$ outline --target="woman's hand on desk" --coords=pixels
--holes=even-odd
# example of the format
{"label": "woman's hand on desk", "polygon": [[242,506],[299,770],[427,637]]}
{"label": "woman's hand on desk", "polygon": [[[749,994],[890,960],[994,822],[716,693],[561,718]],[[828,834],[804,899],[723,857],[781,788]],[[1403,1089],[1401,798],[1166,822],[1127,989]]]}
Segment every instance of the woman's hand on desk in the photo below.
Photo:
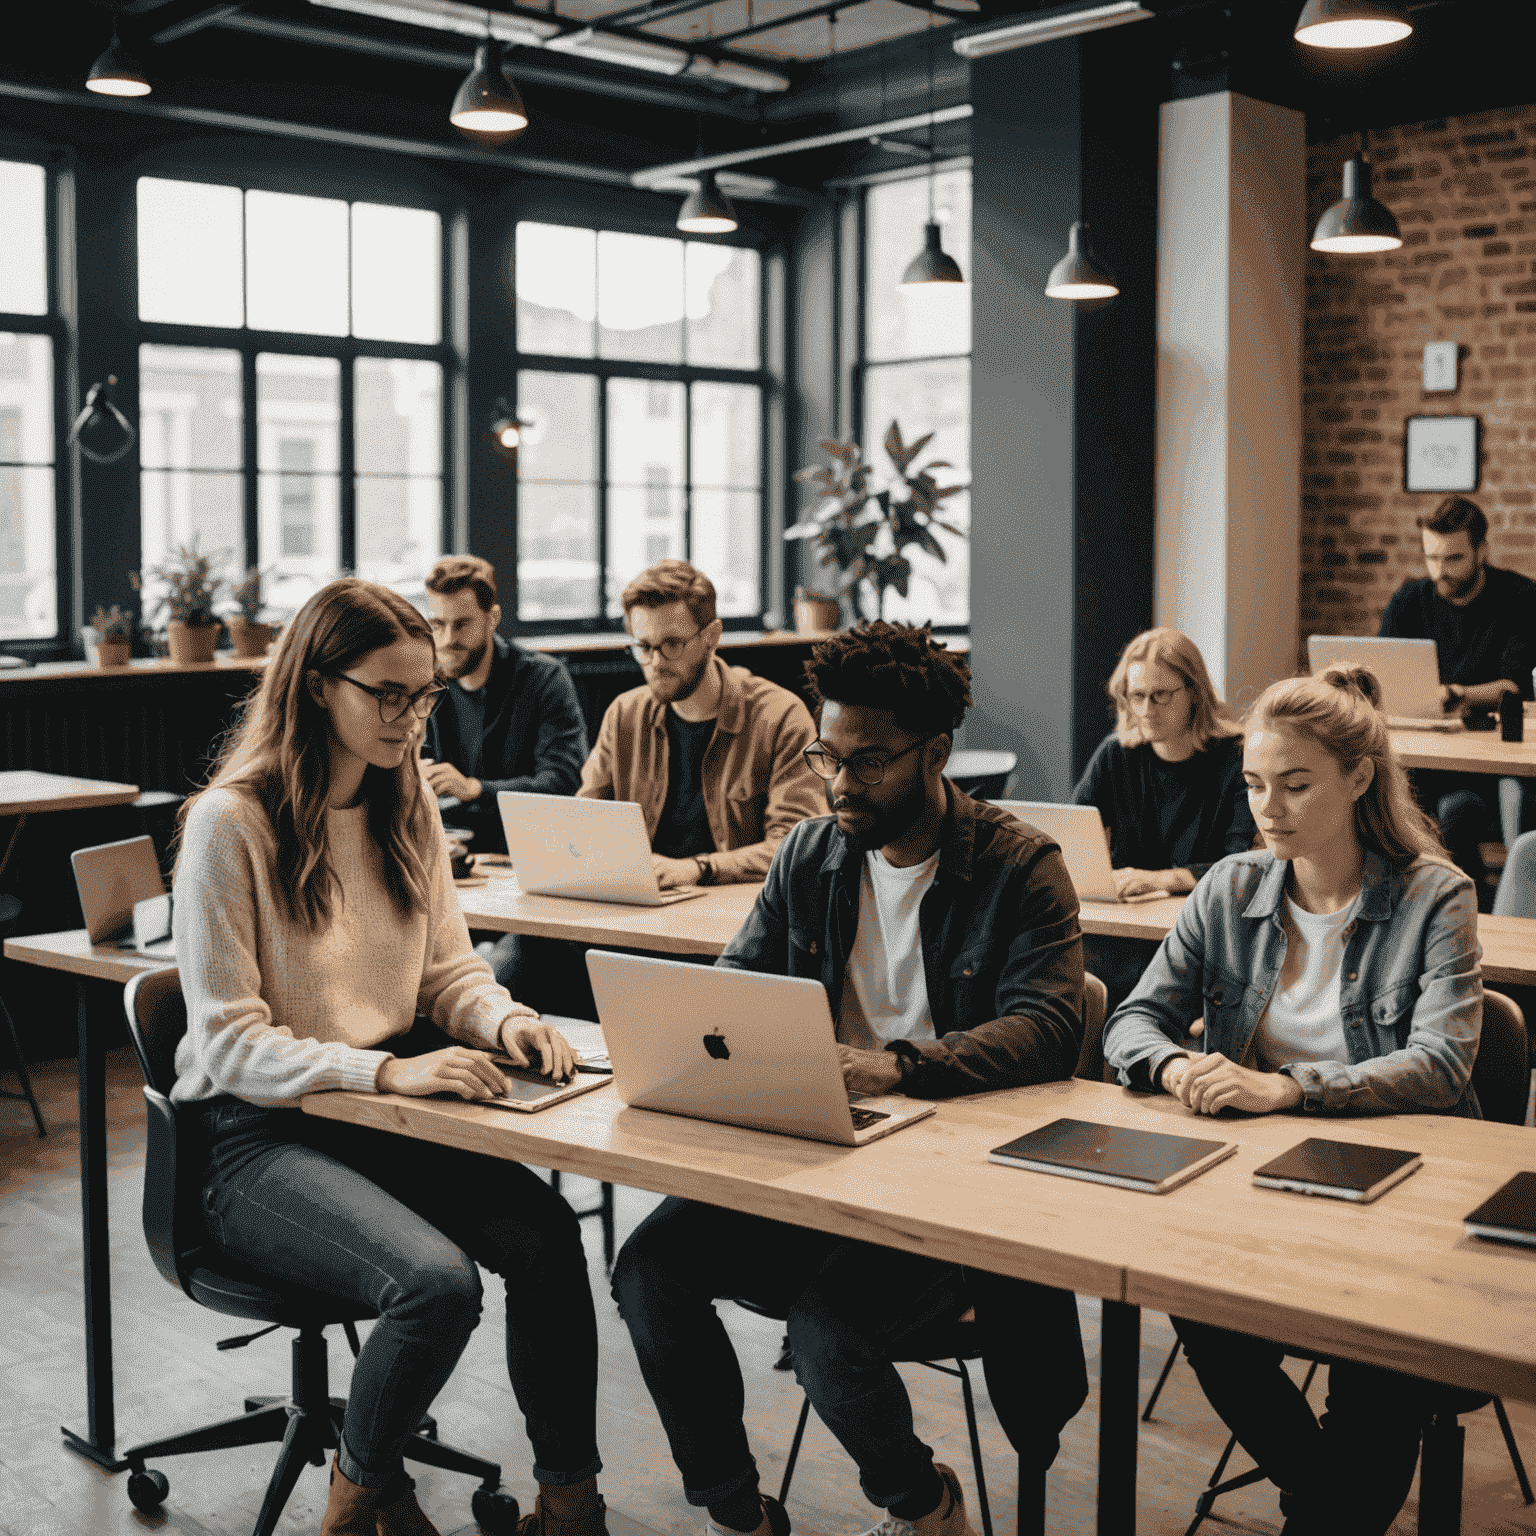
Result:
{"label": "woman's hand on desk", "polygon": [[529,1067],[532,1054],[538,1055],[537,1070],[559,1081],[567,1081],[574,1074],[577,1059],[574,1051],[559,1031],[535,1017],[515,1016],[503,1022],[500,1033],[503,1048],[517,1066]]}
{"label": "woman's hand on desk", "polygon": [[1196,1057],[1173,1057],[1162,1070],[1162,1087],[1195,1112],[1213,1115],[1228,1107],[1250,1113],[1268,1113],[1296,1107],[1304,1097],[1299,1083],[1287,1075],[1253,1070],[1234,1063],[1219,1052],[1209,1052]]}
{"label": "woman's hand on desk", "polygon": [[391,1092],[409,1096],[424,1096],[447,1092],[472,1101],[504,1096],[506,1082],[488,1054],[468,1047],[455,1046],[411,1058],[391,1058],[382,1064],[375,1079],[375,1086],[381,1092]]}

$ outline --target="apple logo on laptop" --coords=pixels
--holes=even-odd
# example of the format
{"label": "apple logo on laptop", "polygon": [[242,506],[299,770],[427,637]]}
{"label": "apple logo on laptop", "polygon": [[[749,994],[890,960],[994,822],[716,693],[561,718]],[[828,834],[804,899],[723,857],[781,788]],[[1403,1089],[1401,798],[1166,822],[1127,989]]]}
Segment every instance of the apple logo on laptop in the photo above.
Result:
{"label": "apple logo on laptop", "polygon": [[712,1058],[718,1060],[729,1060],[730,1052],[722,1033],[718,1029],[703,1036],[702,1041],[707,1054]]}

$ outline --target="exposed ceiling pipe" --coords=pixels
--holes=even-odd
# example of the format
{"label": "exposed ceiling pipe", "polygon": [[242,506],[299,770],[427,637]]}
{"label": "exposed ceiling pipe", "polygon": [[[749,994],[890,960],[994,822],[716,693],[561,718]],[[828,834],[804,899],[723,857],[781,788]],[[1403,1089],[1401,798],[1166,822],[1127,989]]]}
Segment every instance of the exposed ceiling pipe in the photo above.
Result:
{"label": "exposed ceiling pipe", "polygon": [[153,33],[149,40],[154,46],[163,46],[178,41],[220,21],[242,9],[241,2],[211,6]]}
{"label": "exposed ceiling pipe", "polygon": [[774,144],[768,144],[644,169],[632,173],[630,180],[637,187],[653,189],[657,183],[679,176],[697,176],[709,171],[880,136],[939,125],[969,118],[974,110],[969,102],[954,106],[875,124]]}

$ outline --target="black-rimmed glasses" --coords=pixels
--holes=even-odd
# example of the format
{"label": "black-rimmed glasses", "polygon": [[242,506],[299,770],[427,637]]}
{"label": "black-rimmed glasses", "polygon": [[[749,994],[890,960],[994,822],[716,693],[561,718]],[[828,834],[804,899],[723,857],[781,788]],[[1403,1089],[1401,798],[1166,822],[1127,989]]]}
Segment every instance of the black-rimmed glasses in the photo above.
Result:
{"label": "black-rimmed glasses", "polygon": [[1182,684],[1173,688],[1145,691],[1128,692],[1125,696],[1128,705],[1134,712],[1141,712],[1149,705],[1165,708],[1187,685]]}
{"label": "black-rimmed glasses", "polygon": [[803,750],[804,759],[813,772],[828,782],[834,781],[846,766],[857,781],[868,788],[880,785],[887,767],[917,749],[933,737],[922,738],[901,751],[887,757],[873,752],[861,752],[842,759],[818,743]]}
{"label": "black-rimmed glasses", "polygon": [[643,665],[649,664],[658,651],[667,661],[676,661],[688,644],[709,626],[702,626],[687,637],[668,637],[653,644],[642,641],[633,642],[627,648],[636,661]]}
{"label": "black-rimmed glasses", "polygon": [[377,700],[381,723],[393,724],[410,712],[422,720],[430,716],[446,691],[446,686],[435,681],[416,693],[409,694],[399,690],[379,688],[365,684],[343,673],[328,674],[334,680],[346,681]]}

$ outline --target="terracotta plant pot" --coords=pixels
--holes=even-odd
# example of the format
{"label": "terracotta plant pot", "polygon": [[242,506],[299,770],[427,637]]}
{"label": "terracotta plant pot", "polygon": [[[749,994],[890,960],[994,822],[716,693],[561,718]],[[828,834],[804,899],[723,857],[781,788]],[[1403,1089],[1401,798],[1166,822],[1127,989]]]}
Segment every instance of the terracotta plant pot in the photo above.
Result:
{"label": "terracotta plant pot", "polygon": [[131,642],[126,640],[120,641],[103,641],[98,642],[96,646],[97,659],[96,664],[101,667],[125,667],[129,664],[131,653]]}
{"label": "terracotta plant pot", "polygon": [[171,662],[184,665],[212,663],[222,625],[217,622],[208,625],[190,626],[182,621],[171,620],[168,625],[169,653]]}
{"label": "terracotta plant pot", "polygon": [[837,598],[810,594],[795,597],[794,610],[796,631],[802,634],[823,633],[837,629],[840,615],[840,604]]}
{"label": "terracotta plant pot", "polygon": [[242,658],[259,658],[267,655],[273,640],[274,626],[270,623],[248,621],[238,616],[227,620],[235,655]]}

